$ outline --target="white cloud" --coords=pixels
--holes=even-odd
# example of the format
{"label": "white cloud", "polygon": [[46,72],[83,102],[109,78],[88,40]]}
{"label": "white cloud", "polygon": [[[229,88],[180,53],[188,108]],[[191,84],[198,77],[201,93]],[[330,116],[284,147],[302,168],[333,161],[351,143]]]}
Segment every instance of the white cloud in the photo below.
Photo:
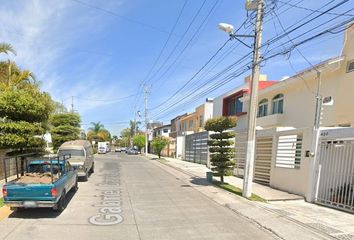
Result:
{"label": "white cloud", "polygon": [[[88,8],[73,1],[54,0],[50,1],[32,0],[19,0],[17,1],[7,1],[0,9],[0,21],[3,25],[0,29],[0,42],[6,42],[12,44],[17,51],[18,56],[8,56],[15,60],[22,68],[31,70],[41,82],[42,89],[49,92],[55,100],[59,101],[63,98],[70,96],[78,96],[95,99],[110,98],[127,95],[125,93],[121,93],[115,85],[109,86],[103,84],[102,76],[105,71],[105,62],[103,57],[99,63],[94,60],[85,59],[71,67],[76,70],[68,80],[68,73],[63,73],[64,65],[66,64],[78,55],[77,49],[85,50],[80,44],[80,38],[87,36],[88,40],[93,29],[96,34],[104,30],[104,24],[99,24],[104,21],[109,22],[106,15],[101,12]],[[83,113],[97,107],[107,104],[107,102],[100,102],[78,101],[76,107]],[[114,1],[108,2],[104,2],[105,7],[114,6],[116,10],[120,2]],[[100,5],[101,1],[94,4]],[[83,72],[78,74],[77,70]]]}

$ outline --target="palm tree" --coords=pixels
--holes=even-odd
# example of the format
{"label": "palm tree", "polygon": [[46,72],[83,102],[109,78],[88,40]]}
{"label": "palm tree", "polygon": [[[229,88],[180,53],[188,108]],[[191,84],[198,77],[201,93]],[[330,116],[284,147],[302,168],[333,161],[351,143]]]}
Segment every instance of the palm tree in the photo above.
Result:
{"label": "palm tree", "polygon": [[0,53],[4,53],[6,54],[11,53],[15,55],[16,55],[16,51],[14,49],[11,44],[5,43],[0,43]]}
{"label": "palm tree", "polygon": [[0,72],[2,73],[0,77],[0,87],[3,89],[9,89],[13,87],[21,88],[30,86],[35,88],[38,87],[38,83],[34,75],[31,71],[27,70],[22,70],[17,66],[15,62],[9,60],[6,62],[0,62]]}
{"label": "palm tree", "polygon": [[93,126],[89,128],[89,130],[96,134],[97,134],[101,131],[105,129],[103,123],[102,125],[100,121],[96,123],[94,122],[89,123]]}
{"label": "palm tree", "polygon": [[130,126],[130,133],[132,138],[138,131],[139,127],[139,125],[142,123],[139,121],[134,120],[133,122],[131,119],[129,124]]}
{"label": "palm tree", "polygon": [[110,140],[111,136],[108,130],[105,129],[103,124],[101,124],[101,122],[94,123],[96,122],[91,122],[92,127],[89,128],[89,131],[87,135],[87,138],[92,141],[93,140],[98,141],[96,140],[102,141],[106,141]]}

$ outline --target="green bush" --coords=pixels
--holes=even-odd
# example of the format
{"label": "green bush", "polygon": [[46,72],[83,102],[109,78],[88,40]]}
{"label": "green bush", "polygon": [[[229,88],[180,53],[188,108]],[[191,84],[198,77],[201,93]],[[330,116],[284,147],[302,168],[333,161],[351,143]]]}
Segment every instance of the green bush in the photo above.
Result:
{"label": "green bush", "polygon": [[219,176],[222,183],[224,182],[224,176],[231,173],[231,176],[235,164],[234,160],[234,152],[233,141],[228,139],[234,138],[235,134],[232,132],[226,131],[236,126],[236,119],[229,117],[218,117],[210,119],[206,122],[205,129],[208,131],[212,131],[216,133],[210,134],[211,141],[209,139],[208,143],[212,168],[211,169],[214,173],[214,174]]}

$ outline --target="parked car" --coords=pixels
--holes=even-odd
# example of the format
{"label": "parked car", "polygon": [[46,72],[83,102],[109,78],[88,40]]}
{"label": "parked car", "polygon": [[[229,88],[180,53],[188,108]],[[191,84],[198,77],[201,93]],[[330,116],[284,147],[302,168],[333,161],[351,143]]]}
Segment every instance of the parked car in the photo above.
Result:
{"label": "parked car", "polygon": [[131,149],[128,149],[127,154],[132,155],[136,155],[140,153],[139,151],[133,148],[129,148]]}
{"label": "parked car", "polygon": [[123,150],[120,148],[115,148],[115,152],[121,152]]}
{"label": "parked car", "polygon": [[4,185],[2,191],[5,204],[13,210],[28,208],[52,208],[58,211],[63,211],[66,206],[66,195],[70,190],[77,191],[78,189],[78,178],[77,171],[72,167],[67,159],[59,160],[59,156],[57,159],[44,160],[44,159],[33,160],[29,162],[25,174],[9,182]]}
{"label": "parked car", "polygon": [[94,172],[94,161],[93,150],[92,146],[90,142],[86,140],[76,140],[74,141],[68,141],[64,143],[59,147],[58,152],[58,156],[69,155],[71,156],[69,160],[70,164],[78,171],[78,176],[82,178],[83,181],[87,181],[89,176],[89,174]]}

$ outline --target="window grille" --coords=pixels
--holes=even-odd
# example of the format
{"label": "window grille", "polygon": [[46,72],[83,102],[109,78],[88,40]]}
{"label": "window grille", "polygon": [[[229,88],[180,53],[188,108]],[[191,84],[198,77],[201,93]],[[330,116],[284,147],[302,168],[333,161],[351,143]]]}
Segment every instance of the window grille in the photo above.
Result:
{"label": "window grille", "polygon": [[278,137],[277,153],[276,158],[276,167],[287,168],[300,168],[301,161],[302,145],[302,136],[300,135],[284,135]]}

